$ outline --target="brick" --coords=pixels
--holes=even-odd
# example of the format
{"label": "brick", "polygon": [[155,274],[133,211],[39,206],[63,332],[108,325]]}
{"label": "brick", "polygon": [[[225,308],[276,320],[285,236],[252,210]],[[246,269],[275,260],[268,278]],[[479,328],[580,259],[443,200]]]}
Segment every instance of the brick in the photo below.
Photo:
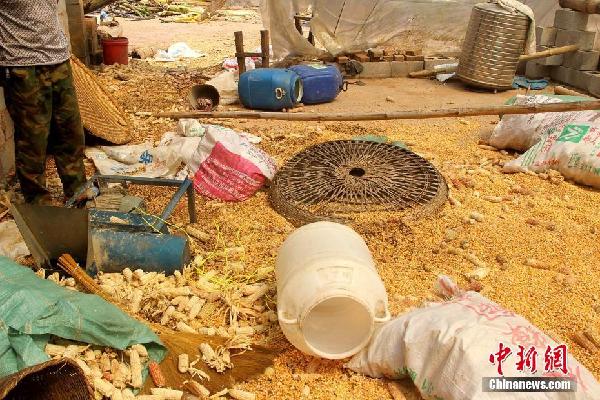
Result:
{"label": "brick", "polygon": [[395,56],[394,54],[394,60],[392,61],[405,61],[405,56],[402,54],[396,54]]}
{"label": "brick", "polygon": [[588,23],[588,14],[583,13],[567,9],[558,9],[555,14],[554,27],[561,29],[570,30],[576,30],[583,31],[587,29]]}
{"label": "brick", "polygon": [[600,73],[598,72],[588,72],[588,85],[587,89],[589,93],[596,97],[600,97]]}
{"label": "brick", "polygon": [[365,53],[364,52],[360,52],[353,55],[354,59],[362,63],[368,62],[370,60],[369,56]]}
{"label": "brick", "polygon": [[549,77],[551,76],[551,67],[547,66],[541,65],[533,61],[528,61],[526,67],[525,76],[530,79],[539,79]]}
{"label": "brick", "polygon": [[579,46],[579,49],[584,51],[595,50],[596,48],[596,32],[580,31],[575,31],[558,29],[556,37],[556,47],[560,47],[574,44]]}
{"label": "brick", "polygon": [[391,63],[391,73],[392,77],[406,77],[409,73],[424,70],[424,61],[396,61]]}
{"label": "brick", "polygon": [[392,76],[392,69],[391,64],[393,63],[387,62],[363,62],[362,65],[364,69],[360,76],[362,78],[388,78]]}
{"label": "brick", "polygon": [[422,55],[422,49],[417,49],[419,50],[409,50],[405,51],[405,55],[410,56],[418,56]]}
{"label": "brick", "polygon": [[341,64],[345,64],[349,62],[349,58],[345,56],[338,56],[336,59],[337,63]]}
{"label": "brick", "polygon": [[371,61],[375,61],[380,60],[383,58],[384,54],[384,50],[381,48],[377,48],[373,49],[370,49],[368,50],[368,54],[371,60]]}
{"label": "brick", "polygon": [[[560,55],[556,55],[549,57],[543,58],[535,60],[538,64],[548,66],[557,66],[562,65],[564,56],[563,54],[558,54]],[[537,50],[539,52],[551,49],[551,47],[539,46],[538,45]]]}
{"label": "brick", "polygon": [[425,57],[422,55],[405,55],[406,61],[424,61]]}
{"label": "brick", "polygon": [[458,59],[454,58],[438,57],[426,57],[424,61],[424,69],[429,70],[433,70],[435,67],[439,65],[450,64],[458,63]]}
{"label": "brick", "polygon": [[565,54],[563,63],[564,67],[576,69],[583,71],[593,71],[597,69],[599,63],[600,57],[600,52],[596,51],[579,51],[571,53]]}
{"label": "brick", "polygon": [[536,29],[536,41],[537,45],[542,46],[554,46],[556,41],[557,28],[553,27],[542,27],[538,26]]}

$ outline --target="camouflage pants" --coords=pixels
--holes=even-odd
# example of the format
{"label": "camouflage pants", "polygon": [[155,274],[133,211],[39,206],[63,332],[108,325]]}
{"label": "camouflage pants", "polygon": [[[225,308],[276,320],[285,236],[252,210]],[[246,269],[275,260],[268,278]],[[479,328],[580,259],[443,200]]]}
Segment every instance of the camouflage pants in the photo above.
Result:
{"label": "camouflage pants", "polygon": [[83,163],[84,149],[84,134],[69,61],[52,66],[8,67],[9,78],[6,83],[6,97],[8,109],[15,125],[15,144],[16,172],[26,201],[34,203],[47,203],[51,199],[45,184],[45,171],[47,155],[53,154],[66,197],[71,197],[85,181],[85,172]]}

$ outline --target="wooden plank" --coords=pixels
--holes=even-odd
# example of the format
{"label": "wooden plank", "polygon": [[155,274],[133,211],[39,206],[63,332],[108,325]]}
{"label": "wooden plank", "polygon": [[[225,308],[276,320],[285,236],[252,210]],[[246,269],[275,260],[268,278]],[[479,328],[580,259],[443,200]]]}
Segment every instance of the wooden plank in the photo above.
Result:
{"label": "wooden plank", "polygon": [[243,31],[235,31],[234,34],[235,43],[236,51],[236,56],[238,64],[238,70],[240,75],[246,71],[245,60],[245,56],[243,56],[244,51],[243,36]]}
{"label": "wooden plank", "polygon": [[81,61],[86,64],[88,64],[89,60],[87,48],[87,41],[85,27],[83,5],[82,0],[66,0],[66,8],[68,17],[71,52]]}

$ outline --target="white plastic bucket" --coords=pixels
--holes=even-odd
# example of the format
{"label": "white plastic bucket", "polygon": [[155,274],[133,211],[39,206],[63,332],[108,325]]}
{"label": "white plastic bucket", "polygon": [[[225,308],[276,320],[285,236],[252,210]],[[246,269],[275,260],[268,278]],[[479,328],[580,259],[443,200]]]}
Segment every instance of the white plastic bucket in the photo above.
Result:
{"label": "white plastic bucket", "polygon": [[279,250],[276,265],[278,319],[285,336],[293,345],[304,353],[329,359],[342,359],[354,355],[368,344],[377,324],[390,320],[386,290],[377,272],[370,252],[362,237],[345,225],[328,222],[318,222],[301,227],[290,235]]}

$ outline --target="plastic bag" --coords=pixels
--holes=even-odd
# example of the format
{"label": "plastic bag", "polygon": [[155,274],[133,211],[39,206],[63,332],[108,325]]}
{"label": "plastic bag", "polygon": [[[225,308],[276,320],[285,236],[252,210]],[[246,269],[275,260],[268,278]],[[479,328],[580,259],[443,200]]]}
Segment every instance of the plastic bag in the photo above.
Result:
{"label": "plastic bag", "polygon": [[[525,151],[538,142],[543,133],[552,127],[575,121],[586,121],[590,122],[600,119],[600,112],[591,110],[592,111],[579,111],[555,113],[547,113],[516,115],[507,115],[502,117],[488,140],[489,144],[499,149],[511,149],[519,151]],[[567,102],[575,102],[590,99],[585,97],[567,96],[537,95],[518,95],[508,101],[509,104],[524,105],[543,104]]]}
{"label": "plastic bag", "polygon": [[237,63],[236,61],[235,68],[223,71],[207,82],[205,84],[215,87],[219,93],[220,100],[220,104],[225,105],[231,105],[239,102],[238,85]]}
{"label": "plastic bag", "polygon": [[[237,59],[235,58],[226,58],[223,63],[223,68],[227,70],[237,71],[239,69]],[[250,57],[245,57],[246,70],[252,70],[256,68],[256,64],[255,59]]]}
{"label": "plastic bag", "polygon": [[254,139],[253,135],[237,132],[231,129],[216,125],[204,125],[205,133],[201,138],[192,138],[198,140],[195,147],[190,146],[184,142],[189,138],[174,138],[170,145],[185,149],[185,154],[181,153],[189,171],[193,176],[194,186],[198,192],[208,197],[228,201],[243,201],[251,196],[264,185],[265,181],[273,178],[276,168],[274,160],[266,153],[251,143]]}
{"label": "plastic bag", "polygon": [[104,175],[125,175],[154,178],[162,177],[165,178],[173,178],[182,165],[182,159],[180,155],[172,149],[164,146],[154,147],[149,143],[136,145],[112,146],[102,146],[99,148],[87,148],[85,151],[86,157],[91,159],[100,173]]}
{"label": "plastic bag", "polygon": [[[386,377],[394,379],[410,377],[425,399],[464,400],[510,400],[515,399],[564,400],[585,400],[600,399],[600,385],[586,368],[565,352],[562,361],[566,360],[566,373],[554,370],[558,363],[545,366],[545,355],[549,348],[550,355],[554,357],[555,351],[563,348],[524,318],[504,308],[475,292],[462,293],[457,291],[454,284],[447,278],[438,284],[451,293],[459,294],[451,300],[417,309],[385,324],[374,336],[369,346],[356,355],[346,366],[356,372],[375,377]],[[500,345],[512,351],[500,366],[505,377],[522,377],[563,376],[577,381],[577,393],[484,393],[482,378],[487,377],[500,377],[496,353],[500,353]],[[537,351],[537,372],[533,373],[525,364],[522,372],[518,370],[520,345],[527,351],[533,346]]]}
{"label": "plastic bag", "polygon": [[198,52],[190,48],[186,43],[182,42],[178,42],[171,45],[166,51],[160,49],[156,54],[154,58],[157,61],[175,61],[182,58],[196,58],[205,57],[206,54]]}
{"label": "plastic bag", "polygon": [[542,136],[540,141],[517,159],[507,162],[502,169],[506,173],[531,171],[539,173],[544,172],[550,169],[558,171],[565,177],[579,183],[600,189],[600,123],[591,123],[585,121],[563,124],[548,128]]}
{"label": "plastic bag", "polygon": [[133,319],[114,306],[95,295],[85,294],[66,289],[50,281],[39,278],[31,269],[14,263],[7,258],[0,256],[0,378],[17,372],[23,368],[44,362],[50,359],[43,351],[51,334],[61,338],[123,350],[134,344],[143,343],[148,350],[150,358],[160,362],[167,352],[156,335],[145,325]]}

